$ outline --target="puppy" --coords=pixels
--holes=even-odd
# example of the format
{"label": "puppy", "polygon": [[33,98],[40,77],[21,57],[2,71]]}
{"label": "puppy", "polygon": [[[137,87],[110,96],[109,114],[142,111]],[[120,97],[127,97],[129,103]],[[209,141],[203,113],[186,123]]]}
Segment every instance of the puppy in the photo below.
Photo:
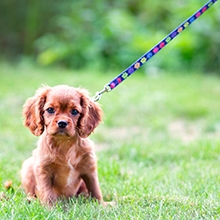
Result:
{"label": "puppy", "polygon": [[24,125],[29,128],[33,135],[40,136],[37,147],[33,152],[33,156],[23,162],[21,174],[22,185],[26,193],[30,196],[38,197],[43,204],[51,205],[59,198],[68,198],[82,193],[87,194],[96,199],[101,203],[105,205],[100,188],[98,179],[96,157],[93,148],[93,143],[87,138],[93,131],[101,121],[102,111],[98,104],[92,101],[85,90],[75,88],[64,85],[52,87],[46,86],[37,90],[35,96],[27,100],[23,107]]}

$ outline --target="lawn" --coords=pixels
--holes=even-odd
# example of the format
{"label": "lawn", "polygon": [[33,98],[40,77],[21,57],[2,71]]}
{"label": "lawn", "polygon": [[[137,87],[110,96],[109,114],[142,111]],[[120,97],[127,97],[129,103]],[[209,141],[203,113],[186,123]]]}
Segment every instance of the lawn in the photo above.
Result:
{"label": "lawn", "polygon": [[[145,75],[140,71],[136,73],[111,92],[104,94],[100,102],[104,111],[104,121],[90,137],[95,142],[98,159],[100,184],[105,200],[117,202],[114,207],[103,207],[93,201],[74,198],[65,203],[58,202],[56,207],[50,210],[40,205],[38,200],[29,203],[20,187],[20,179],[19,172],[23,161],[30,156],[37,140],[22,124],[22,105],[27,98],[33,95],[36,89],[42,84],[54,85],[65,84],[76,87],[85,87],[93,95],[119,73],[117,72],[109,72],[103,73],[92,70],[75,71],[58,68],[41,68],[23,63],[16,65],[0,62],[0,188],[0,192],[7,197],[0,200],[0,219],[98,219],[220,219],[220,82],[220,78],[215,75],[204,75],[196,73],[164,73],[157,76]],[[12,189],[6,190],[3,183],[9,180],[13,182]]]}

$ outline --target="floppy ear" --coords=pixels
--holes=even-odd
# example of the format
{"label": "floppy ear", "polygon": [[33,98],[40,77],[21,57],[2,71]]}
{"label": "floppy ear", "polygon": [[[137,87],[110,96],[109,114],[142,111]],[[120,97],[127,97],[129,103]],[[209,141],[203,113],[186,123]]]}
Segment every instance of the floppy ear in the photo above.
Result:
{"label": "floppy ear", "polygon": [[44,129],[43,109],[44,105],[46,101],[46,97],[51,88],[49,87],[44,87],[37,90],[35,96],[32,97],[28,99],[27,100],[24,105],[23,108],[24,125],[29,128],[32,133],[37,136],[39,136],[43,133]]}
{"label": "floppy ear", "polygon": [[78,126],[77,124],[78,132],[79,136],[85,138],[90,135],[102,120],[102,114],[103,112],[100,106],[89,98],[86,93],[86,92],[82,90],[78,90],[79,93],[81,97],[81,102],[82,110],[81,115],[78,121]]}

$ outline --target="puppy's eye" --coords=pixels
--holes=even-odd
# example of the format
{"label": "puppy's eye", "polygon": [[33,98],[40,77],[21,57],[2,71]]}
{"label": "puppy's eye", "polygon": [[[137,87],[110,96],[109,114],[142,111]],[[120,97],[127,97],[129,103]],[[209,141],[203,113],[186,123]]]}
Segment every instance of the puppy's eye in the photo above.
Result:
{"label": "puppy's eye", "polygon": [[56,113],[55,112],[54,108],[50,107],[47,109],[45,110],[50,114]]}
{"label": "puppy's eye", "polygon": [[71,114],[74,116],[78,114],[80,112],[78,110],[74,109],[72,111],[71,109]]}

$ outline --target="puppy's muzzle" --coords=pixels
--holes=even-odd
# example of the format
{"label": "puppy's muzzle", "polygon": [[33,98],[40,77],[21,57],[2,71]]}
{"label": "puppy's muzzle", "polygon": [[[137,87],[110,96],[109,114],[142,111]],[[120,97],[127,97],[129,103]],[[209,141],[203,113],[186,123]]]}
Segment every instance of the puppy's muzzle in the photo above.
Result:
{"label": "puppy's muzzle", "polygon": [[68,124],[68,122],[64,120],[61,120],[57,122],[58,127],[62,129],[66,128],[66,127]]}

